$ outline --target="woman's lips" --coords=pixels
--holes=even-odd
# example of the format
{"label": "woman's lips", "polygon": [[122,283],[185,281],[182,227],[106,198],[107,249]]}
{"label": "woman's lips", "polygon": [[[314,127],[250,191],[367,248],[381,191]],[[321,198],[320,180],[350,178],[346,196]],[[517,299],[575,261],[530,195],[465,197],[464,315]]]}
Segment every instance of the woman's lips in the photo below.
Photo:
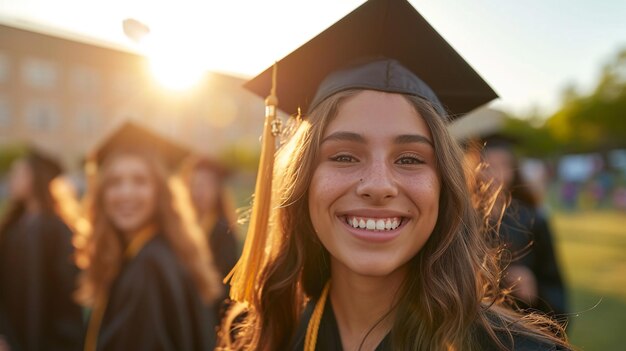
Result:
{"label": "woman's lips", "polygon": [[359,239],[370,242],[375,242],[379,243],[389,241],[393,239],[399,235],[400,231],[410,219],[406,217],[371,217],[348,215],[337,216],[338,218],[348,230],[353,235]]}

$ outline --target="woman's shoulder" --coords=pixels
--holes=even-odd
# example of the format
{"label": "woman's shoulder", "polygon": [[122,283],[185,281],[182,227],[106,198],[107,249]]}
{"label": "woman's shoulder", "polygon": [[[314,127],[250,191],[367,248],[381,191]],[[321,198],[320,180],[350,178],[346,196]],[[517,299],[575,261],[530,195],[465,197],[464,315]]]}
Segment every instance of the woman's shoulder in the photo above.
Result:
{"label": "woman's shoulder", "polygon": [[143,266],[144,268],[151,267],[178,267],[178,260],[173,250],[165,239],[160,235],[156,235],[154,238],[150,239],[131,261],[135,266]]}
{"label": "woman's shoulder", "polygon": [[118,279],[118,288],[122,290],[130,289],[137,294],[156,289],[160,291],[166,290],[173,291],[183,291],[190,286],[190,277],[188,276],[172,250],[164,239],[157,236],[152,239],[139,251],[135,257],[127,261],[123,266]]}
{"label": "woman's shoulder", "polygon": [[487,331],[483,325],[474,329],[476,339],[482,350],[501,350],[500,343],[506,350],[525,351],[563,351],[571,349],[559,344],[555,339],[551,340],[549,336],[545,336],[540,333],[524,327],[518,322],[507,320],[501,316],[496,312],[491,311],[487,313],[487,317],[495,335],[496,340]]}
{"label": "woman's shoulder", "polygon": [[[513,331],[496,331],[496,336],[501,344],[503,345],[505,350],[524,351],[563,351],[570,350],[553,342],[534,335],[519,332],[519,331],[511,330]],[[496,341],[485,333],[483,333],[478,337],[478,342],[481,350],[501,350],[501,349]]]}

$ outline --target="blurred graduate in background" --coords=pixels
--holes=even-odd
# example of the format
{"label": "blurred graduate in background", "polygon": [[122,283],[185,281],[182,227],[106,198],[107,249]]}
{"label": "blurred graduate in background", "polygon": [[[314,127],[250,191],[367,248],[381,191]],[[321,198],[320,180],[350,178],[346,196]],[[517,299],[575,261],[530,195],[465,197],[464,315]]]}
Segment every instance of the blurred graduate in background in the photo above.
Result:
{"label": "blurred graduate in background", "polygon": [[13,350],[81,350],[84,332],[81,307],[71,299],[79,272],[73,261],[72,232],[69,228],[78,223],[77,203],[61,179],[62,168],[55,159],[31,147],[23,156],[13,162],[9,177],[9,205],[5,216],[0,222],[0,333],[4,347]]}
{"label": "blurred graduate in background", "polygon": [[[206,241],[211,252],[217,269],[222,279],[232,270],[238,259],[239,253],[236,232],[236,213],[233,198],[227,190],[225,183],[230,173],[229,169],[215,160],[204,156],[199,156],[188,159],[182,173],[187,185],[193,204],[198,222],[206,237]],[[223,297],[215,306],[217,316],[220,320],[224,309],[223,302],[227,297],[227,289],[225,289]]]}
{"label": "blurred graduate in background", "polygon": [[90,157],[92,162],[88,165],[89,188],[87,213],[91,226],[90,232],[79,240],[78,263],[84,268],[77,296],[83,304],[92,307],[84,349],[101,351],[110,350],[212,350],[215,342],[215,325],[211,306],[222,293],[221,283],[204,240],[203,234],[196,224],[190,199],[181,181],[170,177],[187,154],[187,150],[146,129],[128,121],[99,145]]}
{"label": "blurred graduate in background", "polygon": [[507,266],[502,282],[504,288],[511,289],[511,293],[515,298],[519,308],[537,310],[543,312],[565,324],[567,317],[566,293],[554,245],[554,240],[546,215],[542,210],[537,196],[523,178],[520,169],[520,165],[513,149],[516,140],[498,133],[483,137],[482,161],[486,164],[485,173],[500,189],[494,210],[494,217],[502,217],[498,234],[506,249],[508,258],[502,261]]}

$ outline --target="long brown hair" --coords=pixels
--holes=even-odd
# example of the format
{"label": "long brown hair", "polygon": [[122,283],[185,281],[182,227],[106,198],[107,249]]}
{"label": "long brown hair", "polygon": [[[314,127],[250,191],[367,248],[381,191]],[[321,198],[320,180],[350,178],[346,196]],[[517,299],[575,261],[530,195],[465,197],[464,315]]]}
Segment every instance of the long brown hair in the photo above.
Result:
{"label": "long brown hair", "polygon": [[[507,325],[514,322],[521,324],[523,333],[560,343],[558,338],[529,325],[535,323],[556,328],[548,319],[533,316],[528,323],[513,312],[506,311],[497,306],[501,295],[498,286],[500,270],[498,263],[499,248],[485,237],[487,222],[474,206],[484,206],[471,194],[460,148],[448,133],[444,119],[436,113],[431,104],[421,98],[405,96],[427,123],[432,133],[441,185],[438,220],[432,234],[426,244],[408,264],[409,272],[398,296],[397,311],[391,333],[392,349],[405,350],[473,350],[479,348],[475,330],[482,330],[504,349],[506,348],[495,335],[495,329],[507,330]],[[335,116],[342,101],[361,91],[351,90],[338,93],[324,101],[305,119],[295,121],[293,137],[281,148],[277,156],[274,190],[275,211],[272,218],[271,233],[274,250],[260,277],[254,301],[248,309],[243,322],[232,325],[232,319],[241,308],[231,313],[231,322],[226,322],[221,331],[222,343],[226,349],[278,350],[287,348],[293,338],[300,315],[307,300],[317,299],[330,275],[329,254],[317,238],[310,219],[308,204],[308,190],[318,157],[319,149],[326,127]]]}
{"label": "long brown hair", "polygon": [[103,211],[103,199],[107,184],[107,170],[112,161],[121,154],[131,154],[140,157],[148,166],[156,184],[157,194],[156,212],[154,218],[160,235],[163,236],[177,257],[190,274],[204,300],[210,303],[221,294],[221,286],[218,275],[212,264],[212,258],[203,241],[203,235],[195,225],[195,220],[188,196],[181,181],[173,178],[169,179],[165,168],[153,155],[135,150],[131,151],[119,151],[110,155],[103,163],[102,168],[91,180],[90,188],[87,195],[87,216],[91,225],[87,233],[78,233],[75,242],[77,246],[77,262],[83,271],[79,279],[79,288],[76,295],[80,303],[91,306],[97,298],[108,292],[112,282],[119,272],[121,266],[124,247],[119,234]]}

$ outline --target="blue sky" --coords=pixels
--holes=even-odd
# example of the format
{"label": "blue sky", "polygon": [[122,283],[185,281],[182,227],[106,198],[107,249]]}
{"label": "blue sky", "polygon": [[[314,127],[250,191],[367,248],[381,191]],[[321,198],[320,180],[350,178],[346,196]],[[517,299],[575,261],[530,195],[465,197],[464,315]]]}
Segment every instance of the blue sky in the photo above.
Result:
{"label": "blue sky", "polygon": [[[609,0],[583,1],[528,0],[524,1],[500,0],[411,0],[413,5],[470,63],[495,89],[501,97],[496,106],[521,114],[536,106],[549,113],[558,107],[561,92],[566,84],[574,84],[587,90],[599,75],[601,65],[608,61],[620,48],[626,48],[626,1]],[[179,52],[175,60],[195,63],[187,65],[232,73],[246,77],[253,76],[303,43],[361,4],[363,0],[328,0],[306,1],[293,0],[243,1],[238,0],[220,1],[181,0],[177,1],[120,0],[100,1],[74,0],[0,0],[0,20],[21,21],[72,32],[138,49],[122,32],[121,20],[133,17],[151,26],[153,42],[161,48],[160,53]]]}

